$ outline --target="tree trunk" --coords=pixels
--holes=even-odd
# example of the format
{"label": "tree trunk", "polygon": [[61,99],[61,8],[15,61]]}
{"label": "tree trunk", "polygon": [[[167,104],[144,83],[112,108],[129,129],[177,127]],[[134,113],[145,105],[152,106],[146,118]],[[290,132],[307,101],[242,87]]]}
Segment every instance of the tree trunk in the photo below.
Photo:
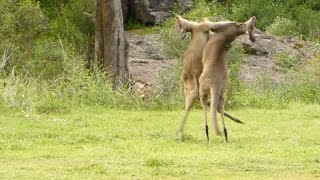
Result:
{"label": "tree trunk", "polygon": [[115,86],[122,85],[127,83],[129,75],[127,59],[128,59],[128,43],[124,31],[122,9],[120,0],[96,0],[95,36],[95,57],[94,64],[106,71],[106,72],[111,79]]}

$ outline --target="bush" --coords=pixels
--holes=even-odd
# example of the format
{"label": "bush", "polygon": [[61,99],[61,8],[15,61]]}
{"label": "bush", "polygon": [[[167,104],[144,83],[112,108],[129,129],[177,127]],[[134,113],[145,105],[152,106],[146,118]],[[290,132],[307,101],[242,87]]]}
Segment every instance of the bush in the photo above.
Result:
{"label": "bush", "polygon": [[84,64],[81,58],[71,53],[68,55],[63,63],[63,72],[53,80],[44,80],[40,78],[35,78],[28,76],[16,75],[13,70],[9,76],[4,79],[6,86],[0,89],[4,102],[6,106],[14,107],[25,112],[52,113],[68,113],[71,109],[80,107],[101,105],[108,108],[129,109],[136,109],[145,108],[140,97],[130,94],[129,90],[124,89],[114,90],[112,89],[112,85],[107,78],[106,74],[95,68],[91,71],[85,68]]}
{"label": "bush", "polygon": [[280,36],[289,35],[295,36],[298,35],[298,31],[297,24],[296,22],[287,18],[285,18],[277,16],[272,24],[266,27],[266,32],[271,34]]}
{"label": "bush", "polygon": [[229,50],[228,55],[229,60],[228,63],[228,79],[226,92],[225,105],[226,109],[230,108],[234,108],[238,106],[238,103],[236,97],[240,95],[241,91],[242,83],[239,77],[240,72],[241,64],[243,61],[244,56],[244,52],[242,47],[240,44],[234,43],[233,42],[233,47]]}
{"label": "bush", "polygon": [[265,30],[266,27],[272,23],[277,16],[280,16],[290,18],[291,14],[285,11],[282,4],[279,2],[272,1],[266,0],[255,1],[249,0],[229,0],[231,1],[227,1],[226,8],[224,15],[225,16],[235,21],[241,21],[243,22],[247,20],[252,16],[256,16],[258,20],[257,23],[257,27],[260,29]]}
{"label": "bush", "polygon": [[183,87],[181,82],[180,79],[182,68],[182,64],[181,62],[177,62],[176,64],[169,66],[165,69],[160,72],[159,77],[157,80],[157,85],[155,90],[153,93],[151,98],[149,99],[151,103],[152,104],[156,106],[161,107],[164,109],[175,109],[178,107],[183,107],[181,101],[182,103],[184,98],[183,93]]}
{"label": "bush", "polygon": [[30,63],[31,58],[34,47],[34,42],[43,35],[47,28],[47,19],[42,12],[39,4],[35,3],[30,0],[22,1],[18,3],[14,1],[2,0],[0,3],[0,11],[1,15],[0,22],[0,37],[1,41],[0,48],[0,54],[8,54],[7,63],[5,67],[7,73],[12,71],[15,67],[16,73],[24,71],[26,63]]}
{"label": "bush", "polygon": [[[7,73],[10,73],[14,67],[16,75],[21,74],[28,74],[38,78],[39,77],[46,79],[54,79],[57,75],[61,73],[63,60],[61,48],[61,44],[65,45],[65,50],[69,49],[73,52],[75,48],[79,54],[86,54],[86,60],[93,58],[94,34],[94,24],[92,20],[84,15],[83,12],[94,13],[94,1],[77,1],[74,0],[49,2],[45,1],[41,1],[43,7],[47,7],[49,9],[42,10],[39,3],[30,0],[15,2],[17,1],[2,0],[0,3],[0,12],[2,15],[0,21],[0,54],[8,54],[8,60],[5,69]],[[59,13],[49,20],[42,11],[47,12],[56,8],[59,8]],[[53,4],[59,4],[52,9],[44,5]]]}
{"label": "bush", "polygon": [[288,72],[286,79],[279,83],[274,82],[270,79],[270,75],[266,75],[261,78],[254,81],[249,84],[242,84],[238,94],[234,98],[237,103],[237,107],[244,107],[267,108],[286,108],[290,102],[313,103],[320,103],[320,96],[317,94],[320,90],[320,65],[319,56],[310,60],[304,65],[294,69]]}
{"label": "bush", "polygon": [[[238,21],[246,21],[250,17],[254,15],[258,19],[257,23],[257,27],[263,30],[267,30],[276,34],[277,35],[303,35],[305,39],[314,40],[319,38],[320,34],[319,28],[320,24],[318,20],[320,17],[319,6],[320,8],[320,3],[313,0],[301,1],[292,0],[284,1],[276,1],[262,0],[258,1],[246,0],[228,0],[226,4],[223,9],[222,14],[227,17],[233,20]],[[294,26],[296,23],[297,27]]]}
{"label": "bush", "polygon": [[171,58],[176,58],[180,60],[181,62],[184,56],[184,51],[186,48],[190,39],[186,38],[185,39],[181,39],[181,35],[179,33],[178,27],[174,28],[173,25],[173,21],[174,23],[175,19],[172,19],[166,23],[171,24],[165,26],[169,26],[160,30],[161,40],[161,45],[162,43],[161,49],[162,47],[164,54],[165,52],[166,57]]}
{"label": "bush", "polygon": [[69,45],[77,50],[77,52],[83,54],[87,54],[88,58],[93,56],[92,52],[94,48],[94,21],[89,17],[83,14],[85,12],[94,15],[95,13],[95,0],[68,0],[63,6],[59,7],[59,13],[56,17],[51,20],[50,24],[52,28],[50,34],[55,37],[59,36],[63,40],[64,44]]}
{"label": "bush", "polygon": [[275,63],[286,71],[289,69],[297,69],[303,64],[303,60],[298,56],[294,54],[287,52],[280,52],[282,53],[277,53],[275,57]]}
{"label": "bush", "polygon": [[320,28],[319,30],[320,24],[319,20],[320,18],[320,12],[316,11],[311,10],[313,9],[308,9],[307,7],[303,6],[298,6],[294,8],[294,13],[297,20],[298,28],[299,32],[303,35],[304,35],[305,39],[307,39],[313,41],[320,38]]}

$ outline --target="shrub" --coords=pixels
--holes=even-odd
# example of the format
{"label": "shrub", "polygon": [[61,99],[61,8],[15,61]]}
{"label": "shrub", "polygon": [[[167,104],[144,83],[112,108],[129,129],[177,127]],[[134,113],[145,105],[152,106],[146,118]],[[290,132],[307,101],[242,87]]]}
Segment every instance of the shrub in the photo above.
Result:
{"label": "shrub", "polygon": [[[181,37],[181,35],[179,33],[178,27],[174,28],[172,24],[174,23],[172,22],[176,20],[175,19],[171,19],[168,23],[170,23],[171,24],[171,27],[163,28],[160,31],[162,47],[163,51],[168,58],[176,58],[180,60],[178,61],[182,61],[184,55],[184,51],[186,48],[190,39],[186,38],[182,40]],[[166,26],[170,26],[170,25],[168,25]]]}
{"label": "shrub", "polygon": [[275,63],[286,71],[289,69],[297,69],[303,62],[303,60],[298,56],[294,54],[287,52],[281,52],[276,54]]}
{"label": "shrub", "polygon": [[277,16],[287,17],[291,17],[291,14],[285,11],[285,10],[280,2],[271,1],[267,0],[254,1],[250,0],[242,0],[238,1],[234,0],[229,0],[231,1],[227,1],[226,8],[224,15],[231,19],[235,21],[244,21],[248,20],[251,16],[256,16],[258,20],[257,23],[257,27],[260,29],[265,30],[266,27],[272,23]]}
{"label": "shrub", "polygon": [[31,111],[34,107],[35,103],[34,98],[37,94],[37,84],[35,80],[26,78],[22,78],[18,76],[16,76],[14,71],[12,71],[10,75],[5,80],[6,86],[3,88],[1,93],[3,98],[6,105],[7,106],[12,107],[16,107],[22,111]]}
{"label": "shrub", "polygon": [[33,3],[33,1],[29,0],[22,1],[18,2],[7,0],[2,0],[0,3],[0,11],[1,15],[0,24],[0,37],[4,39],[10,39],[17,43],[24,48],[30,48],[31,43],[37,38],[42,35],[47,28],[47,19],[44,15],[38,3]]}
{"label": "shrub", "polygon": [[173,65],[169,66],[165,69],[160,72],[159,77],[157,80],[157,85],[155,90],[150,100],[151,104],[153,104],[159,107],[161,107],[165,109],[174,109],[177,107],[184,107],[182,106],[183,98],[183,88],[180,79],[182,67],[182,62],[178,62]]}
{"label": "shrub", "polygon": [[303,6],[298,6],[293,9],[294,11],[295,16],[297,20],[298,28],[299,32],[303,35],[304,35],[305,39],[311,40],[313,41],[320,38],[320,21],[319,23],[320,16],[320,12],[309,9],[307,7]]}
{"label": "shrub", "polygon": [[42,12],[39,4],[35,3],[31,0],[21,1],[17,3],[16,1],[2,0],[0,3],[0,11],[1,15],[0,22],[0,37],[1,41],[0,50],[0,54],[9,54],[7,63],[5,67],[6,71],[10,72],[14,67],[17,73],[24,71],[26,63],[29,63],[31,59],[32,53],[34,49],[34,43],[39,37],[43,36],[47,28],[47,19]]}
{"label": "shrub", "polygon": [[[233,20],[238,21],[243,21],[247,20],[251,16],[256,16],[258,20],[257,25],[258,28],[264,30],[268,27],[269,31],[276,33],[281,33],[278,35],[303,35],[305,39],[314,40],[319,38],[320,34],[319,25],[320,25],[318,20],[320,17],[319,7],[319,2],[314,0],[300,1],[293,0],[283,1],[276,1],[262,0],[258,1],[246,0],[228,0],[226,4],[223,9],[222,14],[227,17]],[[291,28],[296,23],[297,27]]]}
{"label": "shrub", "polygon": [[291,35],[293,36],[298,34],[298,32],[297,23],[293,20],[291,20],[287,18],[277,16],[272,24],[266,27],[266,32],[275,35],[282,36],[287,35]]}
{"label": "shrub", "polygon": [[54,3],[60,12],[49,20],[45,15],[39,4],[34,1],[30,0],[15,2],[17,1],[2,0],[0,3],[0,12],[2,15],[0,21],[0,54],[11,54],[11,55],[5,67],[6,72],[9,73],[14,67],[16,75],[21,74],[29,74],[35,77],[42,77],[45,79],[54,79],[62,70],[61,66],[63,60],[60,46],[62,42],[65,46],[65,49],[69,49],[73,52],[75,48],[79,54],[86,54],[86,60],[93,56],[94,32],[94,28],[93,21],[82,13],[85,12],[94,13],[94,5],[93,1],[77,1],[73,0],[48,2],[49,1],[41,1],[43,7],[48,7],[45,11],[53,10],[47,5]]}
{"label": "shrub", "polygon": [[313,103],[320,103],[320,98],[318,94],[320,90],[320,65],[319,56],[309,60],[308,60],[306,64],[300,66],[300,67],[288,72],[287,77],[280,83],[275,82],[270,79],[270,75],[266,75],[259,79],[257,79],[249,84],[242,84],[238,94],[234,98],[237,103],[237,107],[244,107],[267,108],[286,108],[290,102]]}
{"label": "shrub", "polygon": [[112,89],[112,85],[109,81],[104,72],[102,72],[96,68],[91,71],[85,68],[82,59],[73,54],[69,54],[63,64],[63,72],[53,80],[45,80],[28,76],[17,76],[13,71],[9,76],[4,79],[6,86],[2,88],[0,88],[3,99],[6,106],[14,107],[25,112],[52,113],[68,113],[71,109],[80,107],[101,105],[108,108],[129,109],[136,109],[145,108],[140,97],[130,94],[129,90],[124,89],[114,90]]}
{"label": "shrub", "polygon": [[59,13],[56,17],[51,20],[50,24],[52,28],[50,33],[55,37],[60,36],[64,43],[65,44],[75,48],[78,53],[84,54],[86,53],[89,57],[93,57],[94,39],[94,21],[89,17],[83,14],[85,12],[94,15],[95,11],[95,4],[94,0],[68,0],[64,5],[59,7]]}
{"label": "shrub", "polygon": [[241,81],[239,78],[239,74],[241,69],[241,64],[243,61],[244,56],[243,52],[244,52],[242,47],[240,44],[234,43],[233,42],[233,47],[229,50],[228,55],[229,60],[228,63],[228,79],[226,92],[225,105],[226,108],[233,108],[238,106],[238,103],[236,97],[240,95],[241,89]]}
{"label": "shrub", "polygon": [[210,17],[214,17],[220,14],[220,10],[214,2],[209,3],[202,0],[196,0],[194,4],[194,8],[191,11],[184,15],[184,18],[191,20],[193,20],[198,21],[203,19],[204,18]]}

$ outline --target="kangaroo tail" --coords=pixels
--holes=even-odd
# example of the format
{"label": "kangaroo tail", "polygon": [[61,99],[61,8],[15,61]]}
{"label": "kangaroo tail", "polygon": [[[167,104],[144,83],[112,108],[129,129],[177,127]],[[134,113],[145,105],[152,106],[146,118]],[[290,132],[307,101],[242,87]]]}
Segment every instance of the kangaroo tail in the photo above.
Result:
{"label": "kangaroo tail", "polygon": [[226,112],[224,112],[224,115],[229,118],[233,121],[239,123],[244,124],[244,122],[243,122],[237,118],[232,116]]}

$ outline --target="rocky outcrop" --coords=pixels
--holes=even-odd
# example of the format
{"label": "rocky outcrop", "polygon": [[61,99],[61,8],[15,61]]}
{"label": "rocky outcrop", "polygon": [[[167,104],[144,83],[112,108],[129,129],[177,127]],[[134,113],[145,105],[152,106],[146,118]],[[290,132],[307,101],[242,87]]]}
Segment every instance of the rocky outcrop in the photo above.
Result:
{"label": "rocky outcrop", "polygon": [[[272,81],[281,83],[285,79],[286,73],[276,63],[277,54],[282,53],[289,53],[302,59],[306,60],[316,56],[317,51],[310,47],[310,43],[304,43],[292,37],[280,37],[269,35],[258,30],[253,30],[256,38],[256,42],[252,44],[247,35],[240,36],[236,41],[243,46],[245,55],[241,66],[240,75],[240,79],[247,83],[250,83],[255,80],[264,77],[265,75],[269,76]],[[129,61],[129,66],[132,79],[144,84],[155,85],[160,71],[173,64],[178,61],[174,60],[166,59],[161,50],[161,46],[159,40],[159,34],[155,34],[139,35],[139,33],[131,32],[127,32],[127,37],[130,44]]]}
{"label": "rocky outcrop", "polygon": [[193,3],[192,0],[122,0],[123,7],[123,11],[125,19],[131,18],[136,20],[146,25],[152,25],[161,23],[167,19],[168,18],[172,16],[172,10],[176,3],[177,7],[183,11],[185,11],[189,10],[193,7]]}
{"label": "rocky outcrop", "polygon": [[144,84],[153,85],[156,81],[158,79],[159,71],[171,65],[174,61],[168,60],[170,59],[165,59],[164,53],[162,52],[160,42],[160,34],[151,34],[141,35],[133,31],[126,33],[127,38],[130,45],[129,54],[129,65],[130,75],[133,80]]}
{"label": "rocky outcrop", "polygon": [[183,12],[191,10],[193,7],[193,1],[191,0],[177,0],[178,5],[181,11]]}
{"label": "rocky outcrop", "polygon": [[276,82],[280,82],[285,79],[285,73],[281,67],[279,67],[276,63],[277,54],[282,53],[286,53],[305,60],[311,58],[315,56],[315,51],[310,50],[310,45],[291,37],[280,37],[266,34],[266,33],[259,30],[255,28],[254,33],[256,38],[256,42],[252,43],[245,35],[240,37],[237,41],[243,45],[245,55],[244,62],[241,66],[240,77],[243,81],[249,83],[264,76],[268,76],[272,81]]}

